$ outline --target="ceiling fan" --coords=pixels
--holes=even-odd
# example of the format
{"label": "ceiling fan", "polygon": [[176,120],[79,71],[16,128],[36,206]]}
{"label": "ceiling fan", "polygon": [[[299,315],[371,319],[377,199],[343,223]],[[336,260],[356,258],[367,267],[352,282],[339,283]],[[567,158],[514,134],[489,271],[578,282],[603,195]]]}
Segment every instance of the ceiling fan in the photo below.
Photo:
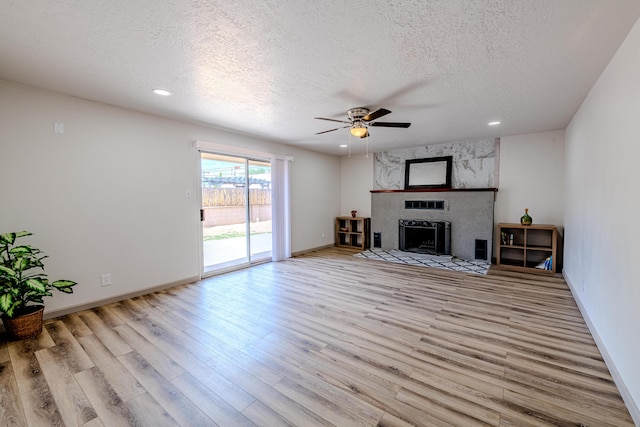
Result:
{"label": "ceiling fan", "polygon": [[373,121],[390,113],[392,111],[382,108],[372,112],[367,108],[361,107],[353,108],[347,111],[349,121],[331,119],[327,118],[317,117],[315,119],[331,121],[341,123],[345,123],[348,125],[340,127],[316,133],[316,135],[326,133],[345,128],[350,128],[350,133],[355,136],[361,138],[365,138],[369,136],[368,127],[384,127],[407,128],[411,125],[411,123],[389,122],[375,122]]}

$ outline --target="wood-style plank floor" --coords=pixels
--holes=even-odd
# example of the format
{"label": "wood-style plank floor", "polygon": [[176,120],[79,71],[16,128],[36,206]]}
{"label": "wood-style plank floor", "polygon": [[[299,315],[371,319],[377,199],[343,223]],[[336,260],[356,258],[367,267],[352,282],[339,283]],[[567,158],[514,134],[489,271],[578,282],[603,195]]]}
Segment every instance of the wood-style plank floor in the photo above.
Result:
{"label": "wood-style plank floor", "polygon": [[633,426],[632,421],[563,278],[499,273],[480,276],[355,258],[349,250],[325,249],[282,262],[266,264],[47,321],[44,332],[36,339],[8,343],[0,336],[0,426],[127,426],[380,426]]}

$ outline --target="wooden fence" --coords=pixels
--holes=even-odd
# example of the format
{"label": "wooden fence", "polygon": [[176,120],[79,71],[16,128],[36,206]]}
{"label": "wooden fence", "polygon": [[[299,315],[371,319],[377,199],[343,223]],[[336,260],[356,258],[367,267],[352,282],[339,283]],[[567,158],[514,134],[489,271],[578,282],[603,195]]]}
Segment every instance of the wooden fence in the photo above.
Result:
{"label": "wooden fence", "polygon": [[[203,207],[218,207],[241,206],[245,206],[245,190],[241,188],[214,188],[204,187],[202,197]],[[271,189],[255,189],[251,188],[249,191],[250,204],[255,205],[271,205]]]}

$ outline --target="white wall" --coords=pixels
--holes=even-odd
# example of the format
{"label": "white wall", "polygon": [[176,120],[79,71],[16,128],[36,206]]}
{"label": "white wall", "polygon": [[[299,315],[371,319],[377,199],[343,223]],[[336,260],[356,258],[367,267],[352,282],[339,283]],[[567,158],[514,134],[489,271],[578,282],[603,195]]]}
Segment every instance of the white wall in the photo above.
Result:
{"label": "white wall", "polygon": [[565,174],[565,260],[564,273],[570,285],[609,361],[614,375],[624,380],[623,394],[638,426],[640,424],[640,284],[637,263],[640,259],[640,192],[638,188],[640,181],[640,118],[640,22],[636,24],[566,129]]}
{"label": "white wall", "polygon": [[340,207],[340,157],[308,152],[305,156],[297,155],[292,165],[291,201],[292,207],[292,250],[293,254],[310,249],[334,244],[334,229],[335,217],[339,215]]}
{"label": "white wall", "polygon": [[349,216],[351,210],[358,210],[357,215],[363,217],[371,217],[371,195],[370,191],[373,189],[374,171],[374,155],[369,153],[369,156],[361,155],[353,155],[350,157],[345,156],[341,157],[341,203],[340,216]]}
{"label": "white wall", "polygon": [[[295,157],[291,166],[292,232],[292,251],[302,251],[327,244],[320,236],[332,227],[332,219],[340,209],[340,159],[288,146],[92,102],[16,84],[0,81],[0,233],[27,229],[36,234],[28,241],[50,255],[46,261],[47,271],[52,279],[66,278],[80,282],[72,295],[57,294],[46,301],[48,313],[199,276],[199,239],[197,154],[191,143],[196,139]],[[112,273],[113,286],[100,287],[100,276],[104,273]],[[64,122],[64,134],[54,134],[54,121]],[[185,197],[187,188],[195,195],[191,198]]]}
{"label": "white wall", "polygon": [[558,226],[562,231],[563,219],[564,191],[564,131],[555,131],[507,137],[502,137],[500,141],[499,158],[499,190],[496,196],[496,200],[494,216],[496,223],[518,223],[526,207],[535,224],[550,224]]}

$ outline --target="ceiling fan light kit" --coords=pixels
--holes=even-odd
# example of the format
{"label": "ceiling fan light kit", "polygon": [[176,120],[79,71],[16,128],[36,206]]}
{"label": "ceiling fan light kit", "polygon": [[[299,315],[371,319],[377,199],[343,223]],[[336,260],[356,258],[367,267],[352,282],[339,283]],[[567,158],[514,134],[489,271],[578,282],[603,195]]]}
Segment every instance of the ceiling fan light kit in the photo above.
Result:
{"label": "ceiling fan light kit", "polygon": [[357,122],[352,125],[350,131],[353,136],[361,138],[365,138],[368,134],[368,130],[366,126],[361,122]]}

